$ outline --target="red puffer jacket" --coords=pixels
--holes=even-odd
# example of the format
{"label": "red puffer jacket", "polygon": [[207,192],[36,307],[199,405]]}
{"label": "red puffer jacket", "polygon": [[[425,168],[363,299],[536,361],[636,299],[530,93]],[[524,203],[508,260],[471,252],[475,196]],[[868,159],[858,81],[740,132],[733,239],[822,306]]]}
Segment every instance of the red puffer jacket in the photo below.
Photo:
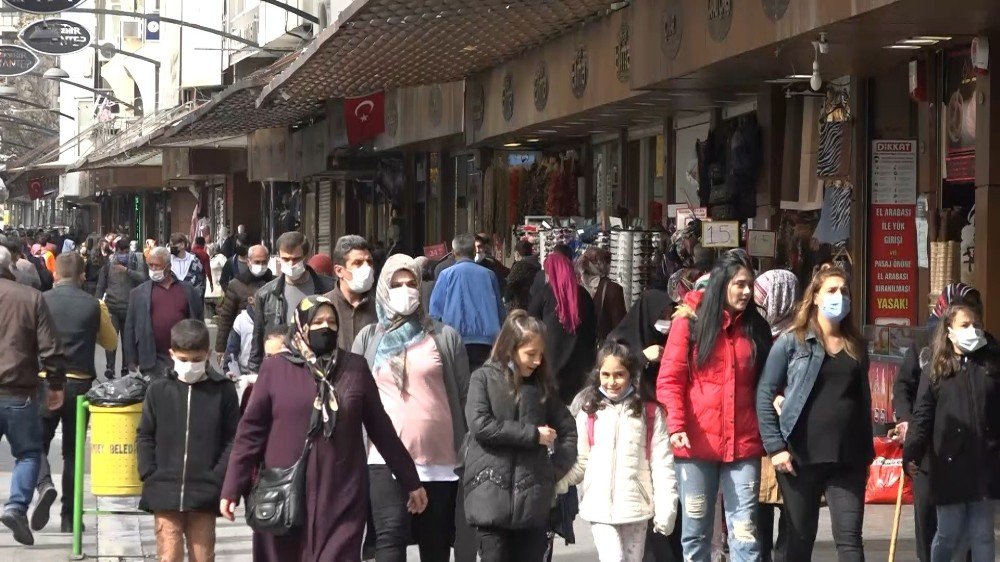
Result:
{"label": "red puffer jacket", "polygon": [[730,462],[764,455],[755,408],[756,376],[752,341],[744,336],[740,328],[740,316],[732,320],[726,311],[722,331],[715,344],[715,350],[705,367],[695,367],[689,340],[691,311],[696,310],[702,296],[701,291],[691,291],[685,298],[686,308],[679,309],[670,330],[657,381],[657,399],[666,408],[669,433],[687,432],[691,448],[674,449],[675,457],[722,462]]}

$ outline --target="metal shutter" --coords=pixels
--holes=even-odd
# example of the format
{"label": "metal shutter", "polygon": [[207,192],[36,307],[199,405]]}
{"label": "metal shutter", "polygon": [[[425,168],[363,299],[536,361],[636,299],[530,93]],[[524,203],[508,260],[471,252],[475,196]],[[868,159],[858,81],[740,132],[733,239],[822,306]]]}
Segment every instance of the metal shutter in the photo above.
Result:
{"label": "metal shutter", "polygon": [[317,249],[319,253],[330,255],[332,251],[331,229],[332,193],[332,181],[323,181],[318,184],[317,213]]}

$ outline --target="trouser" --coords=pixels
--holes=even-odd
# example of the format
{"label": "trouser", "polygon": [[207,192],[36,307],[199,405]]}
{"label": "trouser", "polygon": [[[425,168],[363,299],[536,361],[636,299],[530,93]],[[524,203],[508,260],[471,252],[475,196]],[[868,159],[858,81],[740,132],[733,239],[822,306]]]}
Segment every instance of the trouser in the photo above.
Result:
{"label": "trouser", "polygon": [[544,528],[524,529],[517,530],[479,527],[477,530],[479,546],[479,554],[481,562],[540,562],[544,557],[548,544],[547,532]]}
{"label": "trouser", "polygon": [[720,487],[723,493],[730,555],[733,562],[749,562],[760,560],[760,547],[756,525],[760,472],[760,458],[755,458],[728,463],[683,459],[675,459],[681,506],[682,547],[685,560],[691,562],[709,562],[711,558],[711,549],[717,493]]}
{"label": "trouser", "polygon": [[187,548],[187,559],[191,562],[215,562],[216,515],[211,513],[167,511],[154,513],[155,532],[157,543],[157,551],[159,562],[185,562],[185,543]]}
{"label": "trouser", "polygon": [[862,537],[865,487],[868,467],[864,465],[820,464],[816,465],[795,466],[796,476],[778,471],[777,478],[784,502],[784,513],[787,519],[786,529],[788,536],[784,551],[779,553],[786,561],[811,560],[816,536],[821,500],[825,492],[830,513],[833,536],[840,561],[864,561]]}
{"label": "trouser", "polygon": [[483,344],[466,344],[465,346],[468,358],[470,373],[474,372],[485,364],[488,360],[492,350],[491,346]]}
{"label": "trouser", "polygon": [[914,512],[914,520],[917,556],[920,562],[931,562],[931,545],[937,530],[937,511],[931,500],[930,478],[925,471],[919,470],[912,480],[914,500],[913,506]]}
{"label": "trouser", "polygon": [[26,514],[32,499],[42,453],[42,425],[36,400],[33,396],[0,396],[0,437],[6,437],[15,461],[11,479],[9,498],[3,510]]}
{"label": "trouser", "polygon": [[592,524],[591,528],[594,539],[594,543],[600,562],[641,562],[643,558],[648,521],[620,525]]}
{"label": "trouser", "polygon": [[39,492],[44,488],[52,485],[51,469],[48,458],[51,443],[61,421],[62,427],[62,455],[63,461],[62,484],[62,499],[61,516],[67,518],[71,516],[73,511],[74,493],[76,417],[76,401],[78,396],[87,394],[93,384],[92,380],[67,378],[64,385],[65,399],[61,408],[57,411],[42,417],[43,437],[43,454],[41,458],[36,486]]}
{"label": "trouser", "polygon": [[679,520],[669,536],[665,536],[655,533],[652,523],[649,523],[646,534],[646,543],[644,557],[644,562],[680,562],[684,559],[682,558],[681,535],[681,525]]}
{"label": "trouser", "polygon": [[[125,325],[127,313],[127,309],[123,310],[109,309],[109,314],[115,330],[119,338],[119,342],[122,341],[123,331]],[[105,351],[106,357],[106,364],[105,373],[113,376],[115,373],[116,360],[118,348]],[[121,375],[127,374],[127,368],[123,361],[120,370]]]}
{"label": "trouser", "polygon": [[409,544],[418,544],[421,562],[449,562],[454,533],[455,505],[458,482],[422,482],[428,496],[427,510],[416,516],[407,511],[408,494],[402,490],[387,465],[373,465],[369,467],[370,489],[370,498],[376,536],[376,562],[407,562],[406,549]]}
{"label": "trouser", "polygon": [[476,562],[479,545],[479,540],[476,529],[469,525],[465,512],[464,499],[465,495],[463,485],[460,481],[458,488],[458,492],[456,500],[455,519],[454,558],[455,562]]}
{"label": "trouser", "polygon": [[[779,553],[784,551],[787,535],[785,528],[786,524],[783,506],[779,505],[760,503],[758,510],[758,527],[761,540],[761,558],[763,562],[783,561]],[[774,536],[774,526],[775,512],[777,512],[778,520],[776,542]]]}
{"label": "trouser", "polygon": [[951,562],[956,554],[960,552],[962,545],[967,543],[971,548],[971,562],[993,562],[995,554],[994,516],[994,501],[988,498],[977,502],[937,506],[937,530],[932,543],[931,562]]}

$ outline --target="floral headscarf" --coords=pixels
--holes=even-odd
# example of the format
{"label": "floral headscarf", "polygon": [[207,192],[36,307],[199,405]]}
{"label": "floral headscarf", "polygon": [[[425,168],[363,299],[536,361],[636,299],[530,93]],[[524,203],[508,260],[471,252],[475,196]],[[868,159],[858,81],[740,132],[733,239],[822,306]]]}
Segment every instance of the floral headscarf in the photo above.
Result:
{"label": "floral headscarf", "polygon": [[755,279],[754,299],[757,306],[764,310],[762,314],[771,327],[772,336],[776,336],[782,333],[790,324],[794,315],[798,285],[797,277],[791,271],[780,269],[775,269],[764,272]]}
{"label": "floral headscarf", "polygon": [[322,356],[317,355],[309,346],[306,330],[323,306],[329,306],[336,318],[336,309],[332,301],[324,296],[312,295],[302,300],[296,308],[294,330],[287,339],[285,352],[293,362],[305,364],[313,375],[317,383],[317,392],[311,426],[311,430],[321,423],[324,437],[328,439],[332,438],[339,409],[339,397],[334,384],[334,376],[341,353],[339,349],[330,354]]}
{"label": "floral headscarf", "polygon": [[390,287],[393,276],[400,270],[407,270],[413,274],[419,286],[421,279],[421,271],[414,259],[405,254],[395,254],[387,259],[380,274],[375,292],[377,318],[379,327],[385,332],[378,345],[372,366],[373,373],[387,365],[399,390],[405,391],[407,383],[406,362],[407,348],[421,340],[426,334],[432,332],[432,325],[421,305],[411,316],[404,317],[396,315],[387,308]]}

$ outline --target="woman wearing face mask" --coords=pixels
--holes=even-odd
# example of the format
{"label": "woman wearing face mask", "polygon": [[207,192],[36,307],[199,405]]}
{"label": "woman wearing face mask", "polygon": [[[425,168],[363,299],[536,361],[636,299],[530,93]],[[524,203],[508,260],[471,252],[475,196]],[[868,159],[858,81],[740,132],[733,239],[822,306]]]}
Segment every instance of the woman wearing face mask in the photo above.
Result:
{"label": "woman wearing face mask", "polygon": [[995,554],[994,519],[994,500],[1000,498],[1000,413],[1000,347],[981,329],[981,317],[977,310],[967,305],[951,305],[942,316],[932,342],[932,359],[925,369],[929,376],[921,382],[918,400],[905,441],[904,464],[912,476],[919,470],[918,465],[927,453],[929,460],[929,477],[933,500],[937,511],[937,530],[931,546],[931,561],[950,562],[961,545],[971,545],[971,562],[993,561]]}
{"label": "woman wearing face mask", "polygon": [[407,255],[395,254],[384,263],[375,292],[377,323],[361,330],[352,351],[365,357],[372,371],[383,404],[398,434],[414,461],[423,487],[427,490],[429,510],[418,516],[407,512],[405,498],[377,448],[367,450],[371,503],[376,533],[376,561],[381,562],[405,562],[407,545],[417,543],[422,562],[448,562],[454,533],[458,477],[455,472],[459,451],[466,432],[463,410],[469,379],[468,362],[461,338],[455,330],[428,318],[420,300],[420,271],[415,261]]}
{"label": "woman wearing face mask", "polygon": [[771,344],[770,328],[752,303],[754,277],[749,263],[738,254],[726,254],[714,266],[704,291],[691,291],[685,297],[686,307],[679,308],[670,329],[657,383],[657,399],[665,406],[677,470],[682,509],[681,540],[685,560],[709,562],[711,555],[716,498],[720,487],[723,494],[730,552],[735,561],[760,560],[760,549],[756,528],[756,517],[760,461],[763,452],[754,407],[754,391],[759,373]]}
{"label": "woman wearing face mask", "polygon": [[330,300],[320,296],[308,296],[296,307],[294,329],[281,354],[265,359],[245,413],[240,421],[222,491],[221,513],[232,521],[238,500],[251,490],[253,471],[262,464],[265,468],[291,466],[301,457],[305,440],[311,440],[311,449],[305,457],[306,523],[287,536],[254,533],[253,556],[256,561],[356,562],[360,553],[367,512],[366,457],[362,433],[363,428],[396,478],[402,494],[408,494],[407,511],[418,515],[427,507],[427,497],[413,464],[382,405],[376,384],[363,357],[337,349],[338,314]]}
{"label": "woman wearing face mask", "polygon": [[[796,316],[787,333],[778,338],[769,356],[758,388],[757,405],[761,435],[773,466],[784,501],[787,537],[783,554],[785,560],[810,560],[816,535],[821,498],[825,494],[830,510],[833,532],[840,561],[863,560],[862,528],[867,470],[874,456],[872,441],[871,408],[867,348],[853,322],[846,271],[825,265],[814,277],[805,291]],[[783,388],[785,398],[780,418],[774,406],[774,399]]]}

